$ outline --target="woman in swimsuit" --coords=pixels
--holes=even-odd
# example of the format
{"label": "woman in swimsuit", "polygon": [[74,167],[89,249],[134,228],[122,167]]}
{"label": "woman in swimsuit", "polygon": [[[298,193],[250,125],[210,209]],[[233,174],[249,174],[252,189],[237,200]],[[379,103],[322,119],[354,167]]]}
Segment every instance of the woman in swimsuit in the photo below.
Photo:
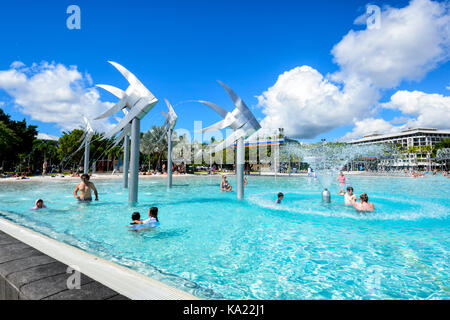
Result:
{"label": "woman in swimsuit", "polygon": [[224,177],[223,175],[222,180],[220,185],[222,193],[224,191],[228,192],[232,191],[232,187],[228,182],[225,175]]}

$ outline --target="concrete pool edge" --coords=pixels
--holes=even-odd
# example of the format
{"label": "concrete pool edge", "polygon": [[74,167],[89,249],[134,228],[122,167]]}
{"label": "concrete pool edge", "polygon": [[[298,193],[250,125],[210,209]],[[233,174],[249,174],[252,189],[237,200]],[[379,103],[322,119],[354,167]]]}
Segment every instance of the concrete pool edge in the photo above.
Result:
{"label": "concrete pool edge", "polygon": [[0,230],[7,234],[45,254],[69,266],[76,268],[83,274],[126,297],[135,300],[197,300],[198,298],[188,293],[145,276],[135,271],[112,262],[108,261],[67,244],[57,241],[39,233],[14,223],[6,219],[0,218]]}

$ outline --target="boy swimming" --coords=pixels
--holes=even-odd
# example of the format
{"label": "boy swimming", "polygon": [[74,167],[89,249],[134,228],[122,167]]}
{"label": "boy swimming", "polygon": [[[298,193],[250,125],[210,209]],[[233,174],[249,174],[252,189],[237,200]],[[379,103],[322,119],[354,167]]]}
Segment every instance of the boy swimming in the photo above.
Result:
{"label": "boy swimming", "polygon": [[284,195],[282,192],[279,192],[278,195],[278,197],[275,203],[276,204],[281,204],[282,199],[283,201]]}
{"label": "boy swimming", "polygon": [[132,222],[129,224],[132,225],[139,224],[138,220],[139,221],[141,221],[140,214],[139,212],[133,212],[132,217]]}

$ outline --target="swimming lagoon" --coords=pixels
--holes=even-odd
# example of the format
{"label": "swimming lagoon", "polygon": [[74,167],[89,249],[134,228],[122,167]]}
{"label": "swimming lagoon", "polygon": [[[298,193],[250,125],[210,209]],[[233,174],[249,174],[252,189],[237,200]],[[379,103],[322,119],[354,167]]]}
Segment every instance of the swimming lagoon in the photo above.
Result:
{"label": "swimming lagoon", "polygon": [[[133,208],[128,207],[128,191],[122,188],[121,180],[92,179],[99,191],[100,202],[78,203],[72,194],[76,181],[48,179],[44,181],[13,181],[0,183],[0,216],[62,242],[69,244],[205,299],[450,299],[450,202],[448,198],[450,178],[429,176],[425,178],[348,176],[356,194],[366,192],[376,208],[374,213],[361,214],[343,205],[343,198],[337,195],[338,186],[332,186],[332,203],[321,203],[322,186],[317,179],[302,177],[248,177],[245,200],[237,201],[235,192],[222,194],[219,188],[220,176],[208,177],[185,177],[174,178],[174,187],[168,191],[165,178],[140,179],[139,204]],[[141,232],[130,232],[126,227],[133,211],[139,211],[144,218],[150,206],[158,206],[161,225],[157,229]],[[30,210],[37,198],[43,198],[48,208],[38,211]],[[281,191],[286,195],[281,205],[275,205],[276,194]],[[234,177],[229,177],[230,184],[236,185]]]}

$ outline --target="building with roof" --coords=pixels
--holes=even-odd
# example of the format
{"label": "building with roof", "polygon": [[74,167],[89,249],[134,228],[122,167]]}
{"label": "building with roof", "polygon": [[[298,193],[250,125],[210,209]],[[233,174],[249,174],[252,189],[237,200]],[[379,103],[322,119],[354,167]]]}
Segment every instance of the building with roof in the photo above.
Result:
{"label": "building with roof", "polygon": [[357,140],[350,141],[349,144],[359,145],[381,143],[394,143],[401,147],[405,151],[413,149],[412,147],[416,147],[416,152],[412,153],[409,153],[407,159],[401,159],[400,157],[390,165],[398,167],[423,166],[432,166],[429,152],[425,152],[422,148],[428,145],[430,150],[439,142],[446,138],[450,138],[450,130],[440,130],[433,128],[409,128],[396,133],[382,134],[374,133]]}

